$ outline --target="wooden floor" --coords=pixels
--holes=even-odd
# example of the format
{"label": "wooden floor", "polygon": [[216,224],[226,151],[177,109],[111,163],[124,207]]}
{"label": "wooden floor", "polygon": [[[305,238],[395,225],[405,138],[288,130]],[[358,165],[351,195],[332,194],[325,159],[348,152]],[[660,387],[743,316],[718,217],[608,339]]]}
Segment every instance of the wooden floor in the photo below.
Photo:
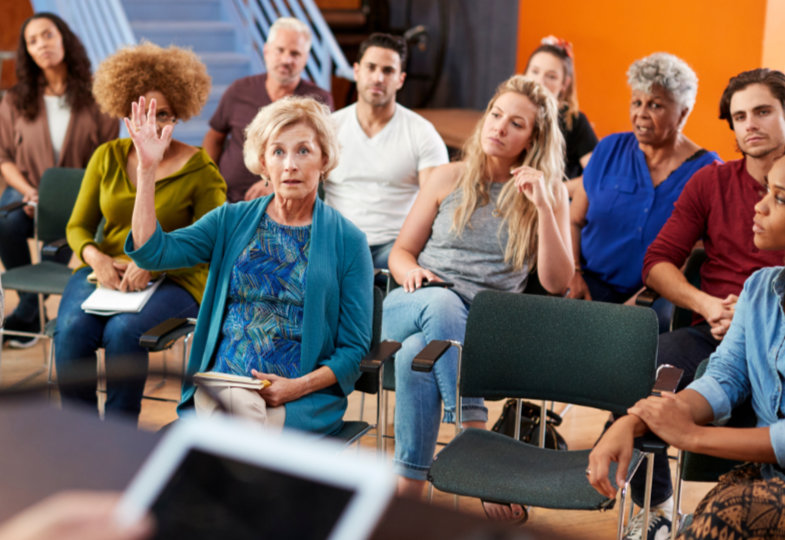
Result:
{"label": "wooden floor", "polygon": [[[615,532],[616,512],[559,511],[536,508],[530,511],[530,522],[543,526],[576,538],[595,539],[614,538]],[[571,449],[589,448],[599,435],[608,415],[604,412],[582,407],[572,407],[567,413],[559,430]],[[44,349],[46,345],[42,343],[25,350],[3,349],[0,359],[0,387],[13,385],[43,367]],[[175,404],[145,399],[143,403],[139,424],[141,429],[156,430],[176,419]],[[179,381],[175,372],[160,388],[154,388],[160,383],[160,379],[148,380],[146,393],[161,397],[177,398],[179,391]],[[688,483],[685,490],[684,509],[690,511],[710,488],[710,484]],[[482,509],[477,499],[461,498],[459,502],[461,511],[482,514]],[[173,350],[168,352],[167,365],[169,370],[178,372],[181,352],[179,345]],[[347,418],[357,418],[361,410],[360,398],[356,393],[351,396]],[[451,506],[454,500],[452,496],[436,491],[432,497],[432,503]],[[366,400],[363,410],[365,419],[375,418],[375,400]],[[454,426],[443,424],[440,433],[440,440],[447,441],[454,435]],[[488,404],[491,423],[499,416],[502,402]],[[160,368],[164,359],[162,352],[151,355],[151,368]],[[9,314],[16,302],[14,293],[9,292],[4,311]],[[56,313],[57,298],[48,300],[49,313]],[[368,437],[361,442],[372,450],[374,446],[374,437]],[[41,373],[34,378],[33,382],[44,383],[47,374]],[[389,442],[387,450],[391,454],[393,443]],[[564,406],[557,404],[557,412]],[[392,433],[392,425],[387,430]]]}

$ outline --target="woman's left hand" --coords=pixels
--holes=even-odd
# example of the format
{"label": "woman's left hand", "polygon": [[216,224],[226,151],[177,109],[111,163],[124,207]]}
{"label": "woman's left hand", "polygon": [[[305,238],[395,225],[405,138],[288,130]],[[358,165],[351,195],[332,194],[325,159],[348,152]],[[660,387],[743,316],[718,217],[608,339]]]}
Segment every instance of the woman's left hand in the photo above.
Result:
{"label": "woman's left hand", "polygon": [[146,100],[142,95],[137,102],[132,103],[132,111],[131,120],[127,117],[123,119],[132,140],[137,153],[138,167],[142,169],[155,169],[163,158],[164,153],[170,144],[172,137],[173,125],[167,125],[162,128],[159,136],[156,121],[156,111],[157,105],[155,99],[150,100],[149,108],[145,110]]}
{"label": "woman's left hand", "polygon": [[260,380],[268,380],[271,384],[265,388],[259,391],[259,393],[269,407],[276,407],[297,399],[301,397],[305,394],[303,384],[297,379],[291,379],[273,374],[263,373],[256,370],[251,371],[253,377]]}
{"label": "woman's left hand", "polygon": [[663,392],[661,396],[650,396],[639,401],[632,407],[628,409],[628,413],[637,416],[648,425],[649,429],[671,446],[687,450],[687,446],[692,435],[699,427],[694,421],[689,404],[670,392]]}
{"label": "woman's left hand", "polygon": [[119,288],[120,291],[127,292],[140,291],[147,288],[152,276],[149,271],[141,269],[133,262],[129,262],[125,269]]}
{"label": "woman's left hand", "polygon": [[511,171],[517,190],[522,193],[539,209],[548,206],[549,204],[546,192],[545,178],[543,172],[528,166],[521,166]]}

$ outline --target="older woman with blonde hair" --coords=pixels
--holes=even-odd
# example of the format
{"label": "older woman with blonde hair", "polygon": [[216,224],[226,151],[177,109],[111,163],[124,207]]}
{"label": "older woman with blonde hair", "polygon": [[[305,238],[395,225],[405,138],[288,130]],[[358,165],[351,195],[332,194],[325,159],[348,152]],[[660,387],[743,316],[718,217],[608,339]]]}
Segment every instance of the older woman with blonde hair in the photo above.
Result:
{"label": "older woman with blonde hair", "polygon": [[[631,91],[630,112],[631,132],[617,133],[604,138],[595,149],[584,173],[582,183],[574,193],[571,205],[572,237],[577,270],[570,284],[570,297],[619,303],[625,302],[642,287],[642,270],[644,253],[671,214],[675,202],[689,178],[699,169],[719,158],[717,154],[701,148],[682,133],[683,128],[695,102],[698,85],[697,75],[684,61],[669,53],[656,53],[632,63],[627,74]],[[667,328],[669,317],[668,304],[660,310],[661,329]]]}
{"label": "older woman with blonde hair", "polygon": [[[320,180],[336,166],[338,147],[327,107],[310,98],[287,97],[261,109],[245,132],[244,159],[249,169],[271,182],[273,195],[220,207],[192,225],[166,234],[156,220],[153,173],[171,134],[167,129],[159,134],[154,128],[155,104],[146,113],[143,104],[134,107],[132,118],[126,121],[141,159],[138,164],[139,189],[134,210],[132,233],[125,246],[129,254],[141,267],[160,270],[209,262],[210,271],[192,346],[188,374],[205,371],[257,377],[272,383],[260,391],[228,386],[219,391],[219,401],[230,404],[233,412],[266,424],[329,434],[340,430],[348,396],[358,376],[360,360],[367,351],[371,336],[373,268],[364,234],[316,196]],[[188,406],[194,397],[197,413],[211,413],[216,405],[204,389],[184,384],[181,406]]]}
{"label": "older woman with blonde hair", "polygon": [[[67,400],[96,404],[96,389],[77,383],[87,372],[95,373],[95,350],[105,348],[107,383],[106,415],[122,413],[136,417],[140,411],[144,382],[143,376],[132,380],[123,375],[128,371],[146,373],[148,354],[139,344],[141,334],[169,317],[196,317],[207,277],[206,265],[182,265],[162,276],[141,269],[124,255],[124,241],[130,229],[135,195],[140,188],[139,164],[145,159],[129,138],[107,142],[98,148],[90,160],[66,231],[69,244],[84,265],[71,276],[60,303],[55,334],[55,357],[61,394]],[[194,53],[176,47],[162,48],[149,43],[123,49],[106,59],[97,70],[94,83],[95,98],[104,112],[119,119],[130,114],[137,98],[142,103],[156,101],[157,107],[151,117],[151,130],[169,135],[159,161],[151,171],[155,204],[164,229],[170,231],[190,224],[225,201],[226,186],[215,165],[204,151],[170,138],[176,121],[196,115],[207,100],[211,82],[204,65]],[[127,292],[145,289],[152,280],[159,277],[163,280],[140,312],[104,316],[87,313],[80,308],[83,302],[98,286]]]}
{"label": "older woman with blonde hair", "polygon": [[[557,101],[551,93],[533,80],[518,74],[500,85],[489,103],[483,117],[465,147],[462,161],[440,166],[421,189],[395,243],[390,256],[390,270],[400,285],[384,302],[383,336],[403,343],[396,357],[395,462],[399,472],[399,493],[420,497],[435,448],[442,400],[445,422],[454,422],[457,355],[451,350],[437,362],[431,374],[411,371],[412,358],[432,339],[463,341],[467,312],[474,296],[482,289],[521,292],[535,264],[542,284],[548,292],[563,293],[574,269],[570,250],[567,191],[563,184],[563,138],[559,130]],[[484,427],[488,412],[481,399],[462,399],[462,416],[467,426]],[[488,504],[485,511],[496,518],[508,513]],[[517,517],[524,518],[523,509],[516,508]]]}

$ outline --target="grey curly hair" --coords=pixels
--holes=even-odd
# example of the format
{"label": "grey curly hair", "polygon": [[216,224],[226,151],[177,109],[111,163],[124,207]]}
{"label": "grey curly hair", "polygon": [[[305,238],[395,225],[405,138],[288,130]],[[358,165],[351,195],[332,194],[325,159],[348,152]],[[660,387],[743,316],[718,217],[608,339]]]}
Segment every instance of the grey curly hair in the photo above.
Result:
{"label": "grey curly hair", "polygon": [[657,52],[632,63],[627,72],[628,82],[631,89],[650,93],[653,86],[659,86],[669,93],[676,102],[688,111],[683,120],[682,125],[693,108],[696,99],[698,84],[697,76],[687,63],[674,55],[663,52]]}

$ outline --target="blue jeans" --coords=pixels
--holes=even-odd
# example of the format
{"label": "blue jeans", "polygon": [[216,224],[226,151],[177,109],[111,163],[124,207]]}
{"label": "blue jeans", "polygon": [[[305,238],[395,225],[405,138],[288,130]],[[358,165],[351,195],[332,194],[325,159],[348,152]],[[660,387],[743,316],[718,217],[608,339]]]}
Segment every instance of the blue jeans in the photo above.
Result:
{"label": "blue jeans", "polygon": [[395,241],[391,241],[387,243],[369,246],[371,252],[374,268],[379,268],[388,269],[388,260],[391,249]]}
{"label": "blue jeans", "polygon": [[[427,373],[411,371],[413,357],[432,340],[455,340],[463,343],[468,308],[458,295],[447,289],[435,287],[421,289],[408,294],[401,287],[392,291],[384,301],[382,338],[400,341],[402,345],[395,358],[396,389],[395,430],[395,449],[394,462],[401,476],[424,481],[434,455],[440,422],[441,402],[444,402],[444,422],[455,422],[457,367],[457,350],[451,347],[436,363],[432,372]],[[462,398],[462,421],[487,421],[488,413],[481,398]]]}
{"label": "blue jeans", "polygon": [[[60,303],[54,339],[55,343],[55,357],[60,393],[65,401],[86,403],[95,408],[97,404],[96,390],[94,385],[96,368],[96,349],[103,347],[105,351],[107,393],[105,416],[114,416],[118,413],[137,417],[141,408],[141,403],[148,361],[148,351],[139,345],[141,334],[170,317],[195,317],[198,313],[198,303],[186,290],[168,279],[162,283],[140,313],[124,313],[111,316],[100,316],[86,313],[80,308],[83,301],[95,290],[95,286],[85,280],[92,268],[86,267],[74,273],[67,285]],[[92,376],[94,384],[85,384]],[[128,373],[141,374],[129,378]]]}

